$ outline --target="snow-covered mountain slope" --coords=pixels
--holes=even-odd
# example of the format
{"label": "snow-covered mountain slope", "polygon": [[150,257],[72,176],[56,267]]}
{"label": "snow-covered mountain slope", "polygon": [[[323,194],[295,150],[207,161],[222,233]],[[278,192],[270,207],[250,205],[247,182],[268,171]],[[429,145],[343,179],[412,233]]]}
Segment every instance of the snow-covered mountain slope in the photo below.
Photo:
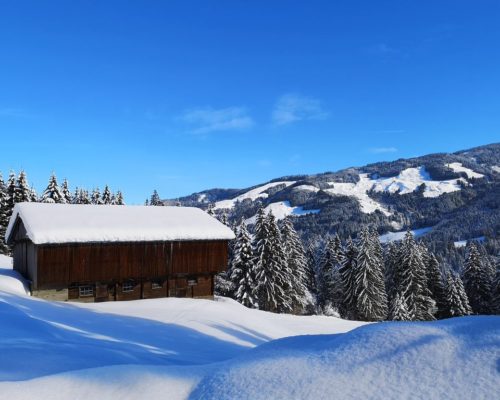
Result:
{"label": "snow-covered mountain slope", "polygon": [[330,317],[279,315],[248,309],[229,299],[215,301],[173,298],[92,304],[50,302],[25,295],[23,284],[11,285],[16,276],[9,265],[10,259],[3,259],[4,268],[0,268],[0,398],[21,400],[26,399],[140,399],[144,398],[199,399],[382,398],[386,399],[415,398],[497,399],[500,385],[497,367],[500,321],[498,317],[459,318],[435,323],[389,323],[369,324]]}
{"label": "snow-covered mountain slope", "polygon": [[215,206],[216,212],[228,214],[230,223],[238,223],[242,218],[251,224],[259,207],[272,211],[279,219],[293,215],[295,228],[306,238],[323,238],[329,234],[340,233],[345,240],[348,235],[356,236],[362,224],[373,226],[382,234],[396,230],[417,229],[434,226],[426,239],[439,242],[443,249],[455,241],[467,238],[497,235],[500,217],[498,200],[500,196],[500,175],[497,171],[500,164],[500,143],[448,154],[433,154],[415,158],[384,162],[322,174],[283,177],[246,189],[212,189],[179,199],[182,204],[206,208],[211,204]]}

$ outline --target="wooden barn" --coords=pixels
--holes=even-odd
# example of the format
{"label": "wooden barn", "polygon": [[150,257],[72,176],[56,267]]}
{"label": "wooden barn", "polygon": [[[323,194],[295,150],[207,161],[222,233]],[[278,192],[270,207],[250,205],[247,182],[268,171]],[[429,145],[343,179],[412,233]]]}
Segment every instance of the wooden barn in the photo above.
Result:
{"label": "wooden barn", "polygon": [[228,241],[234,238],[233,231],[200,209],[185,207],[78,205],[31,203],[19,203],[15,207],[6,234],[7,243],[13,246],[14,269],[20,272],[30,282],[33,295],[56,300],[93,301],[126,300],[163,297],[212,297],[214,292],[214,275],[226,269],[228,253]]}

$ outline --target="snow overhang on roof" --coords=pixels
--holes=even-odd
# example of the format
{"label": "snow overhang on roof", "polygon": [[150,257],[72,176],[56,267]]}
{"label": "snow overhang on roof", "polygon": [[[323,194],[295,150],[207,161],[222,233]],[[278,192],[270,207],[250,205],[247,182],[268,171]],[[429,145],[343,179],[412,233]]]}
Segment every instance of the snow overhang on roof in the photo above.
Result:
{"label": "snow overhang on roof", "polygon": [[199,208],[187,207],[135,206],[101,205],[83,205],[32,203],[20,203],[15,205],[5,236],[8,241],[17,219],[21,219],[27,232],[27,237],[35,244],[99,242],[173,241],[184,240],[230,240],[235,238],[232,230]]}

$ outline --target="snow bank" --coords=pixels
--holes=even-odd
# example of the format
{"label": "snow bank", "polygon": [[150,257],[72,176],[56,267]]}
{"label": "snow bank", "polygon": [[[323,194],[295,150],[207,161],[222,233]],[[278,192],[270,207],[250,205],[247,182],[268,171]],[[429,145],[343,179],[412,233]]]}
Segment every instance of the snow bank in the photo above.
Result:
{"label": "snow bank", "polygon": [[[279,220],[283,219],[290,215],[296,216],[300,216],[310,214],[316,214],[321,211],[318,209],[313,209],[305,210],[302,206],[298,206],[292,207],[289,201],[283,201],[270,204],[264,208],[264,212],[267,214],[271,211],[278,221]],[[254,216],[244,221],[248,224],[255,224],[256,216]]]}
{"label": "snow bank", "polygon": [[451,169],[455,172],[464,172],[468,177],[469,178],[480,178],[484,177],[484,175],[476,172],[468,168],[464,167],[461,163],[457,162],[453,163],[445,164],[445,166]]}
{"label": "snow bank", "polygon": [[228,362],[202,379],[190,398],[195,399],[337,399],[487,399],[500,398],[500,376],[498,372],[500,333],[500,317],[466,317],[428,323],[379,323],[365,326],[344,334],[334,335],[294,337],[272,342],[256,349],[237,359]]}
{"label": "snow bank", "polygon": [[24,279],[18,272],[13,270],[12,263],[12,258],[4,255],[0,255],[0,290],[10,293],[25,295],[30,293],[28,283]]}
{"label": "snow bank", "polygon": [[21,218],[27,230],[28,236],[35,244],[52,243],[97,242],[156,241],[183,240],[205,240],[234,239],[234,233],[226,226],[199,208],[187,207],[120,206],[112,205],[83,205],[28,203],[16,204],[6,234],[6,238],[10,234],[17,216]]}
{"label": "snow bank", "polygon": [[248,199],[254,201],[259,198],[263,198],[264,199],[268,197],[268,194],[264,192],[271,188],[281,185],[285,185],[287,187],[295,183],[295,181],[279,181],[275,182],[269,183],[253,189],[247,192],[232,199],[227,200],[223,200],[215,203],[214,209],[228,209],[233,208],[237,201],[242,201]]}
{"label": "snow bank", "polygon": [[[405,230],[403,231],[393,232],[389,232],[379,236],[379,239],[381,243],[388,243],[390,242],[403,240],[405,236],[407,231]],[[432,230],[432,227],[424,227],[426,228],[414,229],[416,230],[411,230],[412,234],[416,237],[419,237],[424,235],[428,233]]]}

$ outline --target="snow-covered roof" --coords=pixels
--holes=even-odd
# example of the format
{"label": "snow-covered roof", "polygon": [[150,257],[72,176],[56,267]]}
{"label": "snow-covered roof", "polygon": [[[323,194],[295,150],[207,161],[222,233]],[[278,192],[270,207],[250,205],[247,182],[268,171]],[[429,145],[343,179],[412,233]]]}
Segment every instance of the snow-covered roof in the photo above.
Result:
{"label": "snow-covered roof", "polygon": [[18,216],[26,229],[28,238],[36,244],[61,243],[105,242],[164,241],[187,240],[229,240],[235,238],[232,230],[199,208],[185,207],[97,205],[79,205],[36,203],[20,203],[15,205],[6,233],[8,239]]}

